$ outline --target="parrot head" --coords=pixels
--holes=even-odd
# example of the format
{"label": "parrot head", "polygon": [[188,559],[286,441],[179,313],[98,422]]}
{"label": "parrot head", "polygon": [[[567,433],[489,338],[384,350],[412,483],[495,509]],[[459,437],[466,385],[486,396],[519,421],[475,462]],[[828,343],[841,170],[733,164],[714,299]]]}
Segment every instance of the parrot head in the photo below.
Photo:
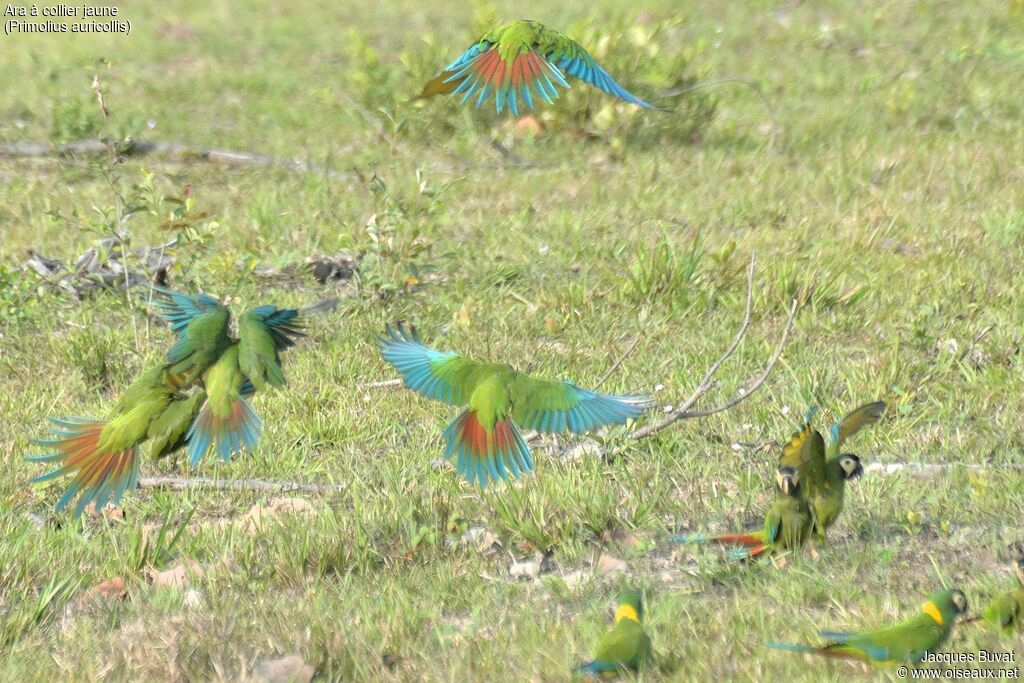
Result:
{"label": "parrot head", "polygon": [[616,622],[624,618],[632,619],[634,621],[641,622],[643,615],[642,597],[640,591],[634,590],[627,590],[620,593],[618,597],[615,618]]}
{"label": "parrot head", "polygon": [[863,474],[864,470],[859,457],[853,454],[845,453],[840,456],[839,464],[843,472],[844,479],[848,481],[854,479]]}
{"label": "parrot head", "polygon": [[784,495],[790,496],[795,495],[797,487],[799,486],[799,474],[796,468],[791,466],[781,466],[777,469],[776,482],[779,489]]}
{"label": "parrot head", "polygon": [[927,613],[939,624],[951,623],[967,611],[968,607],[967,599],[963,592],[958,589],[949,589],[933,594],[923,606],[923,611]]}

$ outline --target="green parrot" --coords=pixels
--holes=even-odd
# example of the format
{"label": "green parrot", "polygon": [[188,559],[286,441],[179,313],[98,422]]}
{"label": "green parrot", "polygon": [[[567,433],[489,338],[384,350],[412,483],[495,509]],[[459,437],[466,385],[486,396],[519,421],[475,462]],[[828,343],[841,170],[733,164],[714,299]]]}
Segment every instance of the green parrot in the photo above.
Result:
{"label": "green parrot", "polygon": [[754,545],[743,551],[736,551],[735,556],[743,558],[753,558],[768,550],[797,550],[805,543],[810,534],[812,526],[812,516],[809,506],[800,489],[800,476],[798,470],[784,466],[777,469],[777,495],[765,518],[765,526],[760,545]]}
{"label": "green parrot", "polygon": [[828,642],[820,647],[774,642],[766,643],[771,648],[795,652],[881,663],[919,663],[928,652],[934,653],[946,642],[958,617],[967,611],[967,600],[963,593],[956,589],[948,589],[933,594],[923,605],[918,614],[894,626],[859,633],[821,632],[820,636]]}
{"label": "green parrot", "polygon": [[597,677],[603,674],[613,674],[625,671],[637,672],[652,660],[651,640],[642,626],[643,614],[642,597],[639,591],[629,590],[621,593],[618,599],[614,626],[600,638],[593,654],[593,660],[577,667],[575,671],[590,677]]}
{"label": "green parrot", "polygon": [[446,442],[445,458],[455,457],[457,470],[471,483],[475,480],[482,486],[532,471],[534,467],[532,456],[516,425],[546,433],[583,432],[612,424],[622,424],[641,415],[650,403],[646,398],[634,395],[618,396],[602,394],[580,388],[570,382],[535,379],[503,364],[479,362],[463,358],[454,353],[436,351],[423,345],[414,329],[406,331],[401,324],[395,329],[389,325],[378,341],[383,358],[402,374],[406,386],[431,399],[468,407],[443,431]]}
{"label": "green parrot", "polygon": [[[770,550],[779,551],[800,549],[807,540],[812,531],[812,515],[809,505],[803,496],[799,470],[791,466],[779,466],[776,471],[776,497],[765,516],[764,529],[755,532],[725,534],[714,536],[698,535],[680,536],[673,539],[682,543],[715,543],[725,545],[739,545],[745,548],[736,550],[731,554],[738,559],[752,559]],[[812,437],[802,441],[802,448],[815,448]],[[819,442],[822,437],[814,432]]]}
{"label": "green parrot", "polygon": [[167,355],[167,367],[171,372],[184,375],[186,384],[190,385],[197,381],[203,374],[224,352],[231,343],[229,334],[230,314],[228,308],[208,295],[200,293],[194,297],[163,288],[152,287],[153,301],[160,316],[169,325],[177,338]]}
{"label": "green parrot", "polygon": [[204,293],[192,296],[158,288],[154,290],[159,314],[171,327],[178,338],[167,357],[167,368],[185,373],[189,382],[202,382],[205,398],[186,435],[190,465],[195,466],[212,447],[222,461],[229,462],[233,455],[254,449],[260,438],[262,422],[247,400],[259,389],[284,386],[286,380],[280,363],[280,353],[296,344],[297,339],[303,335],[309,316],[331,310],[338,300],[328,299],[302,309],[284,309],[269,305],[258,306],[243,314],[238,321],[239,340],[233,339],[228,332],[230,315],[226,307]]}
{"label": "green parrot", "polygon": [[59,468],[31,479],[33,483],[51,480],[66,475],[72,476],[71,484],[56,505],[57,513],[61,511],[78,495],[78,501],[73,514],[77,517],[91,502],[101,509],[108,501],[118,504],[125,492],[136,488],[139,471],[138,447],[151,439],[149,454],[154,457],[162,457],[179,449],[184,445],[186,432],[197,414],[203,395],[201,391],[190,394],[184,393],[185,375],[169,372],[162,363],[146,371],[126,390],[113,409],[109,420],[86,418],[52,418],[54,439],[33,440],[34,444],[52,449],[53,453],[27,457],[29,461],[55,463]]}
{"label": "green parrot", "polygon": [[1024,554],[1016,559],[1015,569],[1019,585],[1013,590],[1003,594],[992,601],[984,610],[981,618],[992,627],[1005,635],[1010,635],[1021,629],[1024,624]]}
{"label": "green parrot", "polygon": [[280,352],[295,345],[297,338],[303,336],[306,322],[309,316],[330,310],[335,306],[337,299],[328,299],[302,309],[283,309],[268,305],[259,306],[242,315],[238,320],[239,336],[239,368],[258,391],[265,391],[268,387],[282,388],[286,381],[280,365]]}
{"label": "green parrot", "polygon": [[[829,441],[825,443],[811,425],[811,421],[817,409],[813,406],[805,416],[801,430],[784,446],[779,465],[795,467],[799,470],[803,495],[809,502],[814,519],[814,531],[819,541],[824,542],[827,530],[837,519],[842,509],[846,483],[864,473],[860,458],[853,454],[839,452],[845,440],[863,428],[878,422],[884,411],[886,403],[879,401],[861,406],[848,414],[831,428]],[[812,431],[815,436],[811,441],[812,448],[802,448]]]}
{"label": "green parrot", "polygon": [[497,27],[472,44],[465,52],[425,86],[419,97],[424,98],[440,94],[461,95],[460,105],[475,96],[478,109],[493,93],[497,113],[501,114],[506,107],[513,115],[519,115],[520,107],[533,108],[535,94],[550,104],[560,96],[558,87],[569,88],[567,74],[627,102],[646,108],[656,108],[624,89],[605,71],[587,51],[571,39],[534,21],[520,20]]}
{"label": "green parrot", "polygon": [[240,368],[240,343],[236,342],[229,345],[212,366],[207,369],[202,378],[207,397],[187,434],[187,448],[190,464],[195,467],[212,447],[223,462],[230,462],[232,456],[245,451],[252,451],[258,443],[262,428],[262,422],[247,400],[256,391]]}

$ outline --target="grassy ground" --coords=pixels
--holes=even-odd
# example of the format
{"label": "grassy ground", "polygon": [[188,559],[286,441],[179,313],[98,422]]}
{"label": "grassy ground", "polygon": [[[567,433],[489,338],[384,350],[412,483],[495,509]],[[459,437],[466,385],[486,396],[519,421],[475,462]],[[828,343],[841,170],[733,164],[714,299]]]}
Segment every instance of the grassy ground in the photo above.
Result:
{"label": "grassy ground", "polygon": [[[1024,92],[1017,85],[1024,58],[1024,20],[1019,3],[685,3],[685,23],[646,35],[679,11],[677,3],[655,2],[636,20],[612,2],[481,6],[468,15],[460,3],[234,3],[212,0],[197,8],[148,1],[122,4],[132,35],[100,38],[0,37],[0,143],[93,139],[105,130],[89,84],[98,70],[111,108],[108,134],[305,158],[347,172],[340,176],[144,157],[110,168],[99,158],[0,160],[0,501],[0,678],[7,680],[233,680],[252,675],[260,661],[297,653],[325,680],[562,680],[608,624],[610,602],[622,581],[647,591],[649,631],[667,662],[644,680],[770,679],[838,680],[863,669],[765,650],[765,639],[812,640],[816,628],[871,627],[915,610],[925,594],[947,584],[962,587],[976,606],[1010,585],[1011,544],[1024,541],[1024,479],[1005,465],[1024,463],[1024,395],[1020,392],[1024,237]],[[142,207],[126,225],[134,246],[159,244],[182,232],[172,284],[252,303],[301,304],[337,295],[342,302],[287,359],[288,391],[254,401],[267,426],[260,450],[229,465],[205,462],[201,476],[346,484],[334,494],[286,494],[309,502],[252,524],[251,508],[278,497],[262,492],[143,490],[125,499],[123,521],[51,515],[58,491],[26,484],[42,468],[22,461],[49,414],[103,414],[138,370],[158,360],[170,337],[113,290],[75,299],[21,266],[29,249],[71,262],[105,235],[121,200]],[[414,321],[430,343],[591,385],[636,338],[637,348],[603,389],[652,391],[663,405],[685,398],[731,338],[743,314],[744,267],[753,252],[758,262],[752,329],[708,403],[730,397],[770,354],[793,296],[803,304],[784,357],[760,392],[731,411],[627,443],[619,430],[600,437],[619,450],[615,461],[564,457],[551,441],[538,444],[536,477],[480,492],[439,462],[442,430],[456,411],[397,388],[367,386],[395,376],[374,351],[371,335],[396,318]],[[422,78],[459,52],[490,13],[606,35],[617,47],[620,80],[646,97],[679,83],[652,66],[662,58],[692,77],[742,77],[759,83],[773,104],[775,124],[756,92],[736,84],[675,99],[678,125],[635,118],[632,110],[578,94],[541,117],[538,135],[459,109],[450,100],[408,105]],[[891,404],[885,421],[852,444],[867,462],[953,463],[927,476],[871,473],[856,484],[830,543],[812,552],[740,567],[713,550],[681,548],[667,540],[674,531],[753,527],[767,504],[777,451],[809,403],[820,403],[828,418],[877,397]],[[355,279],[321,285],[300,266],[310,255],[341,252],[361,259]],[[1024,650],[981,629],[963,628],[949,650]],[[183,588],[154,585],[149,576],[176,566],[199,567]],[[185,185],[191,186],[188,228],[163,227]],[[512,579],[511,562],[546,554],[538,580]],[[127,600],[104,598],[90,588],[115,576],[125,580]],[[144,475],[193,475],[175,459],[144,464]],[[512,165],[489,144],[492,134],[527,164]],[[626,573],[601,571],[601,555],[626,562]],[[155,540],[164,521],[178,543]],[[459,542],[475,526],[487,541]]]}

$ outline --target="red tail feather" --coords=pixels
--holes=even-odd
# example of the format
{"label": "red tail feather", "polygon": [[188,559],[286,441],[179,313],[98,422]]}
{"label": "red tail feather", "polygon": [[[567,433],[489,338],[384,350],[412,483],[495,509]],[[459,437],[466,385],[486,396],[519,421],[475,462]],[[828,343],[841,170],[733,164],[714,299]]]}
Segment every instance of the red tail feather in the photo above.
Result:
{"label": "red tail feather", "polygon": [[745,533],[733,533],[715,536],[709,541],[725,545],[739,545],[756,548],[764,545],[764,539],[760,538],[753,534]]}
{"label": "red tail feather", "polygon": [[138,473],[137,449],[133,447],[122,451],[102,451],[99,447],[102,432],[108,423],[100,421],[57,420],[60,430],[55,430],[61,438],[35,443],[53,448],[56,452],[50,455],[30,457],[34,461],[57,463],[58,469],[34,478],[33,482],[46,481],[67,475],[71,476],[71,484],[56,506],[59,512],[76,496],[80,496],[76,509],[76,515],[90,503],[96,503],[99,507],[109,501],[118,502],[125,491],[134,488]]}

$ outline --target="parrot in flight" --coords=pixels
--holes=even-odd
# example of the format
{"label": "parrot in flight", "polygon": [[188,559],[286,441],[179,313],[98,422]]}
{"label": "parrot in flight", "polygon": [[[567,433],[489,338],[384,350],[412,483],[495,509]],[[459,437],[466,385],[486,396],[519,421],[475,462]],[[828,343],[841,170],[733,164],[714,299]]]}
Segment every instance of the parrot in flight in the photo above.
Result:
{"label": "parrot in flight", "polygon": [[[845,440],[863,428],[879,421],[885,409],[885,402],[877,401],[859,407],[848,414],[831,428],[828,441],[824,442],[810,424],[818,408],[813,407],[806,413],[801,430],[795,434],[784,447],[780,460],[780,466],[796,467],[799,472],[804,497],[808,500],[814,520],[814,532],[819,541],[824,542],[827,529],[836,521],[842,509],[846,483],[864,473],[860,458],[852,454],[839,452]],[[803,447],[809,438],[812,448]]]}
{"label": "parrot in flight", "polygon": [[[1015,565],[1016,574],[1019,585],[1015,589],[1001,595],[988,604],[980,618],[993,628],[1005,635],[1011,635],[1024,627],[1024,554],[1017,558]],[[978,617],[969,621],[977,621]]]}
{"label": "parrot in flight", "polygon": [[407,330],[400,324],[396,328],[387,325],[386,335],[378,338],[381,355],[403,375],[405,386],[428,398],[467,408],[444,429],[445,458],[455,458],[456,469],[471,483],[475,481],[481,486],[530,472],[535,468],[532,455],[519,430],[519,426],[547,433],[580,433],[606,425],[623,424],[640,416],[651,403],[647,398],[639,395],[613,396],[585,390],[569,382],[536,379],[503,364],[481,362],[463,358],[454,353],[434,350],[423,345],[414,328]]}
{"label": "parrot in flight", "polygon": [[233,455],[254,449],[260,437],[262,422],[247,400],[258,390],[283,387],[286,381],[280,363],[280,353],[294,345],[299,337],[305,336],[304,330],[309,316],[330,310],[336,303],[336,299],[328,299],[302,309],[283,309],[270,305],[257,306],[239,317],[238,324],[239,339],[234,339],[229,335],[230,315],[226,307],[204,293],[192,296],[154,287],[155,301],[159,312],[178,337],[167,356],[167,368],[185,372],[191,381],[201,380],[207,396],[187,435],[190,465],[195,466],[212,447],[223,462],[230,462]]}
{"label": "parrot in flight", "polygon": [[333,299],[302,309],[283,309],[260,305],[239,318],[239,340],[229,337],[230,314],[226,306],[205,294],[191,296],[160,288],[152,288],[156,309],[177,337],[164,362],[147,371],[124,391],[107,421],[88,418],[52,418],[54,438],[32,442],[51,449],[51,453],[28,457],[29,461],[58,463],[57,469],[30,480],[35,484],[69,474],[73,481],[55,507],[59,513],[77,496],[76,517],[92,502],[101,509],[108,501],[118,505],[125,492],[136,488],[139,470],[139,447],[149,440],[149,454],[160,458],[185,447],[194,467],[212,446],[225,462],[236,453],[256,447],[262,424],[247,400],[259,387],[278,387],[285,384],[278,353],[294,344],[303,333],[306,316],[333,307]]}
{"label": "parrot in flight", "polygon": [[[796,467],[786,465],[776,468],[776,498],[766,514],[763,530],[744,533],[735,533],[712,536],[701,535],[679,536],[674,539],[682,543],[715,543],[723,545],[739,545],[745,548],[736,550],[731,554],[738,559],[751,559],[769,550],[796,550],[804,544],[810,535],[813,527],[813,516],[808,503],[803,494],[800,473]],[[806,450],[817,448],[823,444],[822,437],[817,432],[805,431],[800,434],[804,437],[795,443],[795,447]]]}
{"label": "parrot in flight", "polygon": [[100,509],[109,501],[118,504],[125,492],[135,488],[139,472],[139,447],[150,439],[150,455],[156,457],[168,455],[185,445],[186,435],[205,397],[203,390],[186,394],[183,374],[174,374],[161,363],[145,372],[127,388],[113,409],[109,420],[86,418],[51,418],[54,439],[32,440],[35,445],[53,449],[53,453],[26,457],[28,461],[58,464],[57,469],[31,479],[32,483],[48,481],[66,475],[71,476],[71,484],[55,506],[59,513],[78,495],[78,500],[74,512],[76,518],[92,502]]}
{"label": "parrot in flight", "polygon": [[794,652],[880,663],[904,663],[915,664],[921,661],[928,652],[934,653],[946,642],[951,633],[957,618],[967,611],[967,601],[965,595],[958,589],[947,589],[929,596],[918,614],[890,627],[856,633],[832,632],[821,632],[820,636],[828,642],[824,645],[816,647],[797,644],[774,642],[766,643],[770,648]]}
{"label": "parrot in flight", "polygon": [[618,598],[614,626],[600,638],[593,653],[593,660],[577,667],[575,672],[595,678],[603,674],[613,674],[625,671],[637,672],[652,659],[651,639],[645,631],[642,624],[643,614],[642,597],[639,591],[630,590],[622,592]]}
{"label": "parrot in flight", "polygon": [[625,101],[645,108],[656,109],[653,105],[638,98],[618,84],[585,49],[569,38],[534,21],[520,20],[497,27],[483,36],[423,88],[418,98],[426,98],[436,95],[461,95],[460,105],[473,97],[478,108],[493,95],[497,114],[505,109],[518,117],[521,107],[533,108],[535,95],[550,104],[560,96],[558,88],[570,88],[565,76],[571,76]]}

